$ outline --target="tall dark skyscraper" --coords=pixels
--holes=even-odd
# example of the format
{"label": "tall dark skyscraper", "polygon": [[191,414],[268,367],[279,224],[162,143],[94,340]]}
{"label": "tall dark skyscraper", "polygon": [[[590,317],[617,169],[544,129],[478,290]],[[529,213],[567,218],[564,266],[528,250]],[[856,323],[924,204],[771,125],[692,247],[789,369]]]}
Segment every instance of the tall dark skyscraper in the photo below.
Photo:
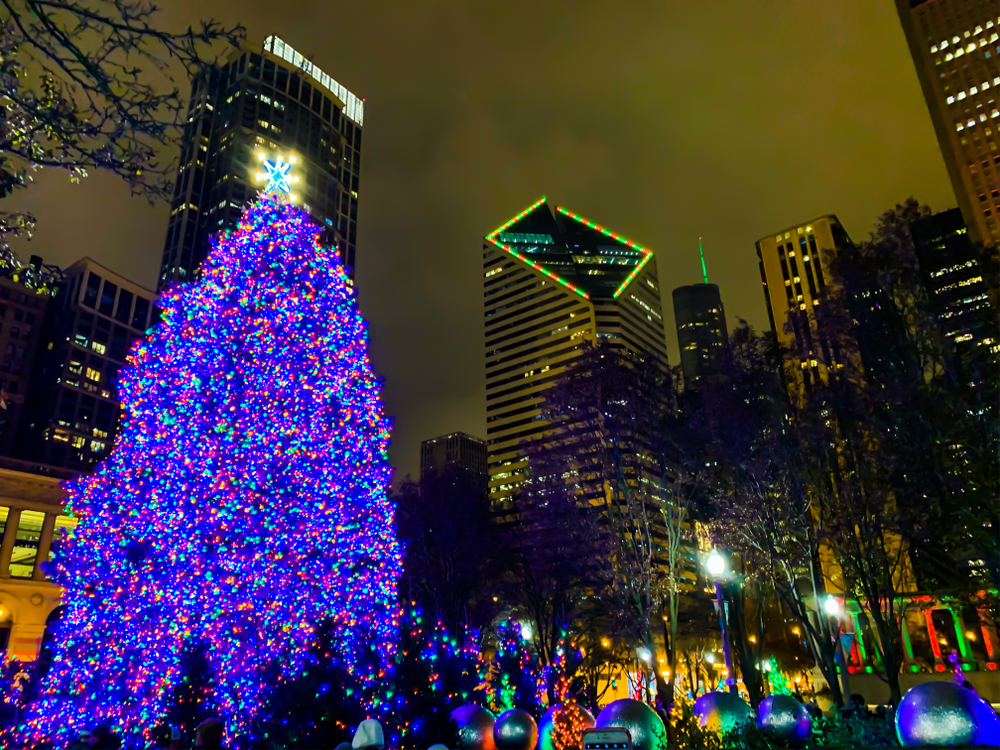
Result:
{"label": "tall dark skyscraper", "polygon": [[958,345],[988,346],[996,353],[997,347],[996,314],[990,303],[980,258],[970,239],[967,227],[959,209],[950,209],[916,221],[911,226],[911,233],[930,302],[943,332]]}
{"label": "tall dark skyscraper", "polygon": [[41,342],[26,400],[20,440],[13,450],[14,457],[77,470],[88,470],[110,453],[117,431],[120,408],[116,389],[119,370],[125,366],[127,353],[136,339],[141,338],[156,319],[156,294],[117,275],[89,258],[84,258],[67,268],[58,294],[49,302]]}
{"label": "tall dark skyscraper", "polygon": [[190,280],[209,251],[208,237],[238,222],[243,204],[253,198],[261,184],[255,178],[262,169],[260,157],[294,159],[297,181],[293,186],[294,199],[308,209],[325,230],[322,240],[337,248],[352,277],[355,260],[362,130],[364,102],[280,39],[268,36],[263,47],[236,49],[224,63],[204,71],[194,82],[189,109],[189,120],[182,143],[179,168],[158,283],[159,290],[174,280]]}
{"label": "tall dark skyscraper", "polygon": [[998,91],[1000,87],[1000,27],[997,0],[896,0],[896,6],[959,206],[973,239],[989,246],[1000,241],[1000,168]]}
{"label": "tall dark skyscraper", "polygon": [[440,472],[449,467],[459,468],[467,472],[473,477],[484,496],[487,488],[487,448],[486,441],[462,432],[457,432],[421,442],[421,478],[432,472]]}
{"label": "tall dark skyscraper", "polygon": [[728,336],[725,315],[718,286],[709,282],[700,239],[699,248],[704,283],[679,287],[673,290],[673,302],[682,369],[686,382],[693,382],[697,378],[718,373],[720,355],[728,343]]}

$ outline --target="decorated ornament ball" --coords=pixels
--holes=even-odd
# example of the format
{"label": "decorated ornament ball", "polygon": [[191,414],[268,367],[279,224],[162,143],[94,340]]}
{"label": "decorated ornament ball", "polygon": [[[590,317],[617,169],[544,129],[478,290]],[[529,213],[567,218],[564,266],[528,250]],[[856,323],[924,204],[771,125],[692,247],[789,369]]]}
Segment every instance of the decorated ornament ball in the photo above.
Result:
{"label": "decorated ornament ball", "polygon": [[546,711],[538,725],[538,735],[537,750],[566,750],[558,745],[556,740],[557,732],[564,734],[570,732],[576,735],[575,743],[565,747],[579,747],[580,735],[584,729],[593,728],[596,724],[594,716],[585,708],[573,703],[555,704]]}
{"label": "decorated ornament ball", "polygon": [[736,695],[728,692],[713,691],[700,696],[694,703],[693,711],[698,720],[699,726],[706,731],[713,732],[721,736],[754,719],[753,710],[750,705]]}
{"label": "decorated ornament ball", "polygon": [[457,741],[459,750],[496,750],[493,733],[495,718],[494,714],[486,708],[473,704],[467,704],[452,711],[451,717],[457,726]]}
{"label": "decorated ornament ball", "polygon": [[653,709],[644,703],[633,699],[619,699],[609,704],[602,710],[597,718],[596,727],[601,728],[617,727],[627,729],[630,733],[634,750],[661,750],[666,747],[666,732],[663,722]]}
{"label": "decorated ornament ball", "polygon": [[533,717],[526,711],[514,708],[504,712],[497,718],[493,727],[493,739],[497,750],[534,750],[538,739],[538,727]]}
{"label": "decorated ornament ball", "polygon": [[779,694],[767,697],[758,706],[757,726],[768,735],[792,747],[802,747],[811,735],[812,720],[804,705],[792,696]]}
{"label": "decorated ornament ball", "polygon": [[977,694],[952,682],[935,681],[918,684],[909,690],[898,706],[895,718],[897,737],[903,747],[916,747],[932,745],[1000,746],[1000,719],[989,704]]}

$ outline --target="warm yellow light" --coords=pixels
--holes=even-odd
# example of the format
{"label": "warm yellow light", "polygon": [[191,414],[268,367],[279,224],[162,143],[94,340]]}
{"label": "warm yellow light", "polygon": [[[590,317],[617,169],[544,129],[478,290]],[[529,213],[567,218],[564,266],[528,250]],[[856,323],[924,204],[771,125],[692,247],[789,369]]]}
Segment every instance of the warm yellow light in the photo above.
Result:
{"label": "warm yellow light", "polygon": [[265,179],[265,176],[261,173],[256,173],[255,177],[256,181],[261,181]]}
{"label": "warm yellow light", "polygon": [[792,630],[793,634],[798,635],[799,635],[800,631],[798,627],[794,627]]}
{"label": "warm yellow light", "polygon": [[799,683],[801,680],[801,676],[797,676],[793,679],[795,683]]}
{"label": "warm yellow light", "polygon": [[969,631],[965,634],[967,638],[968,639],[974,641],[976,638],[975,632]]}
{"label": "warm yellow light", "polygon": [[669,670],[663,670],[661,673],[662,677],[667,678],[669,678],[670,674]]}
{"label": "warm yellow light", "polygon": [[755,644],[757,641],[756,636],[751,635],[749,638],[750,643]]}
{"label": "warm yellow light", "polygon": [[264,153],[260,151],[256,151],[256,156],[259,161],[263,161],[266,158]]}
{"label": "warm yellow light", "polygon": [[609,646],[609,642],[607,639],[603,639],[602,641],[602,645],[606,647]]}

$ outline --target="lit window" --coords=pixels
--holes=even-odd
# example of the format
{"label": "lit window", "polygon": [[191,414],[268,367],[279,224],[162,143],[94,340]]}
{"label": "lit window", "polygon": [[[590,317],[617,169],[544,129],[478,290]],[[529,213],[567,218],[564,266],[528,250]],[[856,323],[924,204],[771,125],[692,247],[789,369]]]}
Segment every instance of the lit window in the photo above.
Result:
{"label": "lit window", "polygon": [[955,98],[954,96],[951,96],[947,97],[947,103],[950,104],[954,103],[955,102]]}
{"label": "lit window", "polygon": [[958,94],[957,97],[958,100],[962,100],[966,98],[966,92],[963,91]]}
{"label": "lit window", "polygon": [[86,371],[86,377],[90,380],[97,382],[99,382],[101,378],[101,372],[92,368],[88,367]]}

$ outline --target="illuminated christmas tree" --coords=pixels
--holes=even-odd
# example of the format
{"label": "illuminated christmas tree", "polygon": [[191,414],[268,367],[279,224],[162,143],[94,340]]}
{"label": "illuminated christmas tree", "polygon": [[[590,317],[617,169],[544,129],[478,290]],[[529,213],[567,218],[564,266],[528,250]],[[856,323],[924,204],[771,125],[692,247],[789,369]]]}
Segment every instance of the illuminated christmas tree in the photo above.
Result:
{"label": "illuminated christmas tree", "polygon": [[474,628],[451,634],[443,623],[423,614],[413,603],[401,623],[398,651],[392,677],[396,701],[389,722],[398,727],[399,741],[389,741],[390,746],[405,748],[426,748],[439,743],[453,748],[457,742],[456,729],[450,717],[452,710],[469,703],[482,704],[485,700],[484,682],[486,666],[481,658],[478,632]]}
{"label": "illuminated christmas tree", "polygon": [[[345,668],[363,682],[384,676],[397,626],[396,582],[402,562],[393,530],[393,508],[387,497],[389,425],[368,357],[365,327],[336,249],[319,243],[320,230],[304,211],[269,192],[247,209],[237,229],[219,236],[198,282],[169,290],[161,297],[162,320],[134,351],[121,379],[122,427],[112,455],[92,474],[67,483],[68,508],[80,522],[55,555],[52,578],[64,588],[65,612],[57,636],[53,664],[20,736],[24,739],[72,737],[77,729],[103,721],[123,728],[125,737],[153,727],[165,714],[181,673],[180,658],[186,643],[203,641],[213,676],[215,706],[231,737],[265,721],[260,708],[276,685],[299,676],[322,622],[331,624]],[[288,187],[282,174],[271,184]]]}

